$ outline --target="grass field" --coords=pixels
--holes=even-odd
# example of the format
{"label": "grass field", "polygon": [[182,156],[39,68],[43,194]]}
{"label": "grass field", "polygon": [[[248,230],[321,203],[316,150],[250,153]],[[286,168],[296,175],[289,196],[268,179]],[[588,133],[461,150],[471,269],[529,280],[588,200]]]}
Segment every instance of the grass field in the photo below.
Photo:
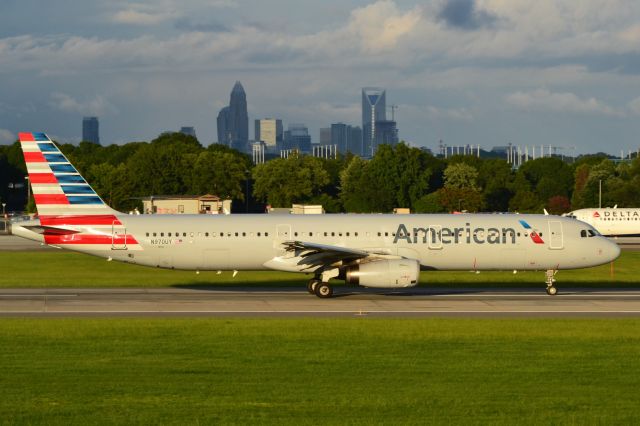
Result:
{"label": "grass field", "polygon": [[640,424],[640,319],[591,320],[587,319],[537,320],[461,319],[387,320],[359,318],[353,319],[4,319],[0,328],[0,424],[218,424],[223,423],[320,424]]}
{"label": "grass field", "polygon": [[[241,271],[234,279],[228,270],[219,275],[214,272],[203,272],[163,270],[114,262],[107,262],[103,259],[71,252],[26,251],[22,252],[0,252],[0,288],[15,287],[145,287],[194,286],[304,286],[309,275],[268,271]],[[613,264],[587,269],[571,271],[560,271],[557,276],[559,287],[640,287],[640,251],[625,251]],[[482,272],[478,274],[470,272],[422,272],[421,286],[450,287],[544,287],[544,272],[519,272],[515,275],[511,272]]]}

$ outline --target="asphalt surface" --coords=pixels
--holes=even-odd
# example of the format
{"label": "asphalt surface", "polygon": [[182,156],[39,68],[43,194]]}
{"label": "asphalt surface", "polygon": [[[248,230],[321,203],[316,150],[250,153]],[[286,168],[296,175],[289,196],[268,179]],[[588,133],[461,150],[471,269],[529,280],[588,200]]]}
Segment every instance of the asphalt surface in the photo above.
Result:
{"label": "asphalt surface", "polygon": [[570,316],[601,317],[640,316],[640,289],[626,290],[560,289],[558,296],[548,296],[542,288],[538,290],[450,290],[421,288],[404,291],[377,291],[337,287],[333,299],[320,299],[300,289],[228,288],[190,289],[0,289],[0,316],[72,317],[76,316],[135,317],[208,316],[305,317],[418,317],[441,316],[474,317],[501,317],[536,316],[549,317]]}

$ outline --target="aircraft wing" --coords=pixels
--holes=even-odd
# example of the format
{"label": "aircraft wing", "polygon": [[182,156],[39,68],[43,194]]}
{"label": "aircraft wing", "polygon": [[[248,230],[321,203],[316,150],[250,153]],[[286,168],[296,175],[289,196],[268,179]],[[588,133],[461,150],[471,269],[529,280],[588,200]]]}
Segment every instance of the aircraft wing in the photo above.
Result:
{"label": "aircraft wing", "polygon": [[300,241],[287,241],[283,243],[285,250],[291,255],[290,261],[295,262],[297,270],[302,271],[316,269],[318,266],[329,265],[339,262],[351,261],[368,257],[372,255],[379,254],[368,251],[337,246]]}

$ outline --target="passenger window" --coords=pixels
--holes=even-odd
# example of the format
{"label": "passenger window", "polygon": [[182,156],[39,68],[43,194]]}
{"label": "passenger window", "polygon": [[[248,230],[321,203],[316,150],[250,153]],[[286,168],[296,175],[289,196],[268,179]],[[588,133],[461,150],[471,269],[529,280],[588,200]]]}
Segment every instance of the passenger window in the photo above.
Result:
{"label": "passenger window", "polygon": [[183,232],[183,237],[186,237],[187,233],[186,235],[186,232]]}
{"label": "passenger window", "polygon": [[355,232],[354,235],[356,237],[358,237],[358,232]]}
{"label": "passenger window", "polygon": [[324,233],[325,238],[328,234],[327,232],[324,232]]}
{"label": "passenger window", "polygon": [[298,231],[294,232],[294,236],[297,237],[298,236],[298,232],[296,232]]}
{"label": "passenger window", "polygon": [[243,231],[242,236],[245,237],[246,235],[245,231],[244,233]]}
{"label": "passenger window", "polygon": [[257,236],[260,237],[261,235],[260,231],[259,233],[258,231]]}
{"label": "passenger window", "polygon": [[235,236],[238,237],[239,233],[238,235],[238,232],[235,232]]}
{"label": "passenger window", "polygon": [[381,235],[381,232],[378,232],[378,237],[382,236]]}
{"label": "passenger window", "polygon": [[388,232],[383,233],[385,234],[385,237],[388,237]]}
{"label": "passenger window", "polygon": [[207,231],[205,234],[205,237],[209,237],[209,233]]}
{"label": "passenger window", "polygon": [[146,235],[148,238],[150,234],[147,232]]}
{"label": "passenger window", "polygon": [[157,234],[155,231],[153,234],[153,237],[156,237],[157,235]]}
{"label": "passenger window", "polygon": [[269,233],[267,232],[265,232],[265,237],[268,237],[269,235]]}
{"label": "passenger window", "polygon": [[309,232],[309,236],[312,237],[313,235],[313,233],[311,232]]}
{"label": "passenger window", "polygon": [[346,232],[346,236],[349,237],[350,235],[350,233],[348,232]]}
{"label": "passenger window", "polygon": [[161,237],[164,237],[164,233],[162,231],[160,234]]}
{"label": "passenger window", "polygon": [[335,236],[335,232],[331,232],[331,236],[334,237]]}

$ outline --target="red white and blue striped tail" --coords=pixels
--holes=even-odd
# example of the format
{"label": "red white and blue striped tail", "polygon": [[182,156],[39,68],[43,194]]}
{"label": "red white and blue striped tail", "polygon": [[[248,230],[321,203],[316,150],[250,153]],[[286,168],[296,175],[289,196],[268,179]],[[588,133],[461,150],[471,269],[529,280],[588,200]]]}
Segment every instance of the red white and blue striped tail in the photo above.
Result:
{"label": "red white and blue striped tail", "polygon": [[109,207],[97,194],[45,133],[18,133],[25,160],[30,182],[38,213],[41,218],[67,216],[102,216],[115,219],[117,212]]}

